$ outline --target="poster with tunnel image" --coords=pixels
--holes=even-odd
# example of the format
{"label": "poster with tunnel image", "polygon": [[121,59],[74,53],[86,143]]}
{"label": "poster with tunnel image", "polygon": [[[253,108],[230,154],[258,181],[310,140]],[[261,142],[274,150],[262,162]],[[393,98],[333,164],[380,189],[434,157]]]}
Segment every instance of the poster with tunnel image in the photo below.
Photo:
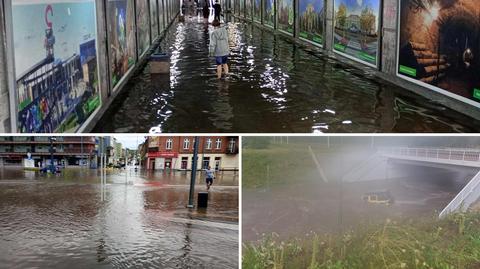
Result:
{"label": "poster with tunnel image", "polygon": [[277,24],[278,22],[277,28],[282,31],[286,32],[290,34],[293,34],[294,30],[294,0],[277,0],[277,10],[278,10],[277,14],[278,18],[277,19]]}
{"label": "poster with tunnel image", "polygon": [[262,0],[252,0],[253,2],[253,20],[257,22],[261,22],[262,18]]}
{"label": "poster with tunnel image", "polygon": [[380,0],[335,0],[334,5],[334,42],[333,47],[334,51],[343,55],[362,62],[374,67],[378,66],[379,28],[379,18]]}
{"label": "poster with tunnel image", "polygon": [[159,34],[158,22],[158,18],[157,11],[158,13],[157,4],[157,0],[150,0],[150,9],[151,27],[151,31],[152,41],[153,41],[157,38]]}
{"label": "poster with tunnel image", "polygon": [[275,19],[275,0],[263,0],[263,24],[269,26],[274,27]]}
{"label": "poster with tunnel image", "polygon": [[87,120],[100,105],[100,100],[97,65],[96,22],[96,9],[94,0],[74,1],[44,0],[32,1],[12,0],[12,20],[13,46],[15,61],[15,81],[14,94],[17,99],[17,124],[18,132],[31,133],[72,132],[78,131]]}
{"label": "poster with tunnel image", "polygon": [[150,46],[150,32],[149,9],[149,0],[136,0],[136,4],[137,34],[137,43],[138,57],[140,57],[146,53]]}
{"label": "poster with tunnel image", "polygon": [[314,42],[322,46],[324,40],[325,10],[324,0],[299,0],[299,36],[303,39],[309,40]]}
{"label": "poster with tunnel image", "polygon": [[402,0],[400,4],[400,13],[398,67],[397,71],[400,76],[423,86],[476,106],[480,106],[480,2],[476,0]]}
{"label": "poster with tunnel image", "polygon": [[136,43],[134,25],[135,25],[134,2],[129,0],[108,0],[106,6],[108,47],[111,88],[114,88],[126,74],[135,63],[135,41]]}

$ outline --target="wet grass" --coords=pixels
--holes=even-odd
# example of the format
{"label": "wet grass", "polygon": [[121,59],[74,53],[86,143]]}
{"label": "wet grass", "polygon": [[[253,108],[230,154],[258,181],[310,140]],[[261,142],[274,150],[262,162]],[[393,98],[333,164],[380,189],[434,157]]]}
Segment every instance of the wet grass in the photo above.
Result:
{"label": "wet grass", "polygon": [[305,237],[283,241],[279,241],[276,234],[269,235],[259,242],[243,244],[242,269],[276,269],[297,268],[320,269],[350,269],[359,268],[363,269],[396,268],[402,268],[469,269],[480,268],[480,213],[464,213],[454,215],[442,220],[433,218],[400,222],[392,221],[388,219],[381,224],[362,227],[355,231],[348,231],[341,235],[308,233]]}
{"label": "wet grass", "polygon": [[315,164],[312,159],[308,151],[308,145],[290,144],[288,145],[272,145],[268,148],[264,149],[255,149],[247,148],[242,151],[242,186],[248,188],[265,187],[263,186],[276,185],[296,181],[300,178],[308,178],[311,172],[316,170]]}

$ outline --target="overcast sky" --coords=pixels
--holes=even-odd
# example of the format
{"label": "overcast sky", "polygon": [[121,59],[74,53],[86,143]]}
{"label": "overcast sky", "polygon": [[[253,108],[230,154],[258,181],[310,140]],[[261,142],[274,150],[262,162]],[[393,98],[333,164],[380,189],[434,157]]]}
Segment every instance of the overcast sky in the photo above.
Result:
{"label": "overcast sky", "polygon": [[113,137],[115,137],[116,138],[118,142],[122,143],[122,147],[125,148],[133,149],[137,149],[139,144],[145,141],[145,137],[140,135],[141,136],[133,135],[125,135],[117,136],[119,135]]}

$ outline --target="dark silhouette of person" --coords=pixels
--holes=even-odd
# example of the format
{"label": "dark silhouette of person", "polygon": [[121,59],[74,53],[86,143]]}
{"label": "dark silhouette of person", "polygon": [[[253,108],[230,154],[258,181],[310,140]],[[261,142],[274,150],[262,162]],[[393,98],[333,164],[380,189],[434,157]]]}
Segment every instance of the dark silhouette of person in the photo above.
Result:
{"label": "dark silhouette of person", "polygon": [[221,9],[221,5],[220,5],[218,0],[216,0],[215,4],[213,6],[214,10],[214,14],[215,18],[213,19],[220,21],[220,15],[222,10]]}

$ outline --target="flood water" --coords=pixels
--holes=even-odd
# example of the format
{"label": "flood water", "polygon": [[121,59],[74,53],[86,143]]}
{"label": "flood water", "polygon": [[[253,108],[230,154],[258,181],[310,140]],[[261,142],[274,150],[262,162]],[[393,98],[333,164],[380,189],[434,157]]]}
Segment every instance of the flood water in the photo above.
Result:
{"label": "flood water", "polygon": [[215,65],[213,59],[208,57],[209,28],[205,27],[201,19],[187,17],[185,23],[174,24],[161,44],[162,51],[171,53],[171,76],[151,76],[148,64],[133,77],[106,112],[95,128],[94,132],[267,132],[297,132],[301,133],[324,132],[474,132],[479,130],[480,122],[404,89],[374,77],[366,71],[352,68],[326,57],[312,48],[292,43],[289,39],[245,22],[230,22],[228,26],[231,46],[230,62],[232,77],[226,80],[217,80],[215,76]]}
{"label": "flood water", "polygon": [[[436,168],[397,163],[391,165],[384,180],[353,182],[334,182],[325,183],[319,178],[299,179],[289,184],[259,188],[243,189],[242,216],[242,241],[254,241],[274,232],[278,234],[281,239],[304,236],[312,231],[318,233],[342,233],[348,230],[364,225],[380,223],[389,218],[395,220],[436,217],[441,210],[447,205],[475,174],[474,170],[467,168]],[[366,203],[361,198],[366,192],[389,191],[394,201],[391,205]],[[401,170],[405,175],[401,177],[388,177],[393,174]]]}
{"label": "flood water", "polygon": [[[238,173],[228,172],[219,175],[210,191],[209,206],[206,210],[187,209],[190,174],[185,172],[165,173],[160,172],[152,173],[129,171],[127,177],[125,170],[108,172],[106,185],[100,184],[100,177],[96,170],[78,169],[68,169],[63,174],[47,176],[17,168],[5,168],[0,170],[0,268],[238,268]],[[196,192],[205,190],[204,179],[199,175],[196,187]]]}

